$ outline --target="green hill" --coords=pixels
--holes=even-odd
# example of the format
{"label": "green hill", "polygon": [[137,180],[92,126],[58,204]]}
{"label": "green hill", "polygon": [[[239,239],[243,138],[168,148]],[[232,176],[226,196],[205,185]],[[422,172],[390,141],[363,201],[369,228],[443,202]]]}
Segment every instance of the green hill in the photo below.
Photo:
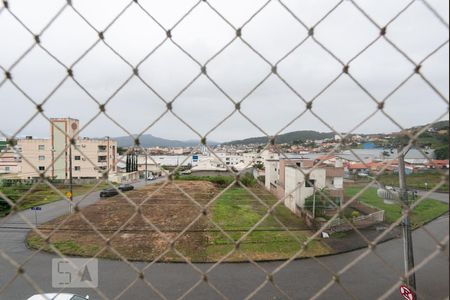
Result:
{"label": "green hill", "polygon": [[[312,141],[334,138],[335,134],[333,133],[322,133],[314,131],[298,131],[284,134],[277,136],[276,143],[281,144],[287,143],[291,144],[297,141],[301,141],[314,140]],[[242,140],[232,141],[224,144],[227,145],[238,145],[261,144],[267,144],[270,140],[266,137],[257,137],[255,138],[251,138]]]}

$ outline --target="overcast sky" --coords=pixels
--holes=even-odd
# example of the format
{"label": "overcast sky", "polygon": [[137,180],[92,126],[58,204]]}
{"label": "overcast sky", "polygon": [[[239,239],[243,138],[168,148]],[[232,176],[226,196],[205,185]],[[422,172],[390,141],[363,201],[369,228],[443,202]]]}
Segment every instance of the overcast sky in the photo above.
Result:
{"label": "overcast sky", "polygon": [[[309,112],[303,114],[306,105],[276,76],[272,75],[242,103],[242,112],[268,134],[274,134],[299,117],[295,122],[283,131],[308,130],[331,131]],[[274,65],[308,36],[308,31],[294,19],[278,1],[274,0],[242,29],[242,38]],[[345,64],[378,37],[379,31],[349,0],[344,2],[315,28],[315,37]],[[270,74],[271,66],[238,39],[207,65],[208,75],[236,102],[240,101]],[[307,101],[314,99],[318,93],[343,71],[340,63],[311,39],[278,64],[279,75]],[[387,42],[382,38],[350,64],[350,72],[376,99],[382,100],[413,72],[414,66]],[[448,28],[426,8],[422,1],[417,1],[388,27],[386,36],[417,63],[449,39]],[[205,3],[201,2],[172,32],[174,40],[202,65],[236,37],[235,29],[223,20]],[[338,131],[347,132],[377,110],[377,105],[346,74],[313,102],[313,111]],[[139,66],[139,74],[165,101],[170,102],[200,73],[200,67],[169,40]],[[105,33],[105,41],[130,63],[135,66],[166,38],[166,32],[134,3]],[[203,135],[234,111],[234,105],[206,76],[202,76],[177,98],[173,105],[173,111]],[[75,78],[100,103],[107,101],[132,73],[132,69],[100,41],[73,69]],[[409,127],[433,122],[448,111],[448,104],[433,91],[417,74],[387,100],[384,110],[402,126]],[[106,108],[109,115],[131,133],[140,133],[165,112],[166,104],[135,77],[111,99]],[[42,46],[69,67],[98,40],[98,34],[68,6],[41,36]],[[65,69],[39,47],[35,47],[25,58],[10,70],[16,84],[38,103],[43,102],[67,74]],[[98,105],[69,78],[44,104],[44,113],[49,117],[73,117],[85,124],[98,113]],[[4,9],[0,14],[0,66],[7,70],[34,43],[33,37]],[[8,81],[0,85],[0,130],[12,135],[35,113],[35,107]],[[10,0],[10,9],[33,33],[38,34],[65,4],[64,0]],[[130,1],[114,0],[73,0],[74,7],[99,31],[104,31],[107,26]],[[141,5],[166,29],[171,29],[199,0],[140,0]],[[241,27],[268,0],[208,0],[235,28]],[[423,64],[422,72],[447,100],[449,92],[449,48],[447,44]],[[340,1],[332,0],[282,0],[308,27],[313,26]],[[209,135],[210,140],[225,141],[262,135],[261,131],[240,115],[236,114]],[[406,0],[357,0],[358,5],[380,26],[384,26],[410,2]],[[145,133],[171,139],[191,139],[197,137],[192,131],[169,113]],[[127,135],[124,131],[102,114],[81,135],[94,137]],[[400,128],[379,112],[355,131],[360,133],[393,132]],[[18,135],[48,136],[49,124],[40,115]],[[428,0],[444,21],[448,23],[449,0]]]}

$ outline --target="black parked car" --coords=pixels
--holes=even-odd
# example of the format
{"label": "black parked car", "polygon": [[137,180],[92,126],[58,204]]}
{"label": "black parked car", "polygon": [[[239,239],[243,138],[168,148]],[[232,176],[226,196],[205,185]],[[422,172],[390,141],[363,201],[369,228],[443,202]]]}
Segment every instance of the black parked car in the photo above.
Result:
{"label": "black parked car", "polygon": [[117,188],[123,192],[134,190],[134,186],[133,186],[129,184],[123,184],[121,185]]}
{"label": "black parked car", "polygon": [[119,193],[116,189],[110,188],[112,189],[105,189],[100,192],[100,196],[101,198],[112,197],[118,195]]}

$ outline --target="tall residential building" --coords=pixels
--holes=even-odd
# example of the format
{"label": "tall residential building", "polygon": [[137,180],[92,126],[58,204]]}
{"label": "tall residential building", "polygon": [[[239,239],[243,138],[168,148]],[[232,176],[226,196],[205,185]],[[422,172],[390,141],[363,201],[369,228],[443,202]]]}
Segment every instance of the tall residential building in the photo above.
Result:
{"label": "tall residential building", "polygon": [[[117,151],[117,142],[108,138],[100,139],[81,138],[77,133],[80,127],[78,120],[67,118],[59,119],[51,119],[50,134],[50,139],[36,139],[29,137],[17,141],[16,151],[19,153],[19,165],[9,174],[22,179],[30,179],[39,177],[41,173],[45,172],[46,177],[63,180],[69,179],[70,175],[70,167],[72,167],[72,177],[76,179],[97,179],[102,178],[105,171],[109,170],[109,173],[116,173],[116,165],[118,156]],[[75,139],[75,145],[71,145],[71,139]]]}

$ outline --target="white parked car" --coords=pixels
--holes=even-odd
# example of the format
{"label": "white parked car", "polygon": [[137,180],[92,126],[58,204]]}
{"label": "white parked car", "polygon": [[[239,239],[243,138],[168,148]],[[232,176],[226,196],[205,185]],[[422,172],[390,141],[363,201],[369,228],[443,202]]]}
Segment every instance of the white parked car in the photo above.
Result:
{"label": "white parked car", "polygon": [[43,294],[35,295],[27,299],[28,300],[88,300],[90,296],[86,296],[84,297],[77,295],[73,294],[61,293],[59,294],[55,293],[50,293],[46,294]]}

